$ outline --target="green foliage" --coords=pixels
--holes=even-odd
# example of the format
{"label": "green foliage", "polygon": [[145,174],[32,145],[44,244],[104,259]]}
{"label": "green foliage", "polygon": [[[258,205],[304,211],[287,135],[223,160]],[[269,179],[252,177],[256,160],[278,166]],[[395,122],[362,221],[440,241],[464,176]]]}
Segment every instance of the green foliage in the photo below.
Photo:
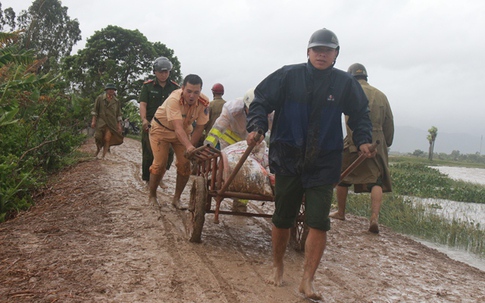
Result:
{"label": "green foliage", "polygon": [[77,19],[72,20],[67,13],[68,8],[62,5],[60,0],[35,0],[27,11],[23,10],[16,16],[15,12],[10,8],[5,10],[5,18],[0,18],[0,24],[9,26],[11,30],[20,30],[19,41],[19,46],[24,50],[34,50],[38,59],[42,59],[42,64],[36,67],[41,72],[45,74],[52,70],[56,71],[61,58],[70,54],[74,45],[81,40],[81,31]]}
{"label": "green foliage", "polygon": [[39,185],[31,173],[33,169],[31,160],[24,162],[21,170],[18,166],[18,157],[11,155],[0,155],[0,222],[2,222],[10,215],[14,212],[26,209],[31,206],[31,201],[29,189],[32,189]]}
{"label": "green foliage", "polygon": [[436,170],[422,164],[408,163],[399,163],[391,165],[391,174],[393,182],[393,187],[394,191],[404,195],[422,196],[431,195],[431,196],[435,195],[441,191],[446,187],[451,187],[451,180]]}
{"label": "green foliage", "polygon": [[64,65],[65,77],[70,80],[74,91],[78,91],[81,96],[94,100],[103,89],[104,85],[109,82],[116,84],[117,92],[123,107],[130,100],[137,99],[143,83],[152,73],[152,65],[155,58],[162,55],[170,59],[174,66],[170,77],[176,81],[180,81],[180,64],[177,58],[173,54],[173,50],[158,42],[154,43],[149,42],[145,36],[137,30],[129,30],[111,25],[97,32],[87,40],[86,46],[75,55],[65,58]]}
{"label": "green foliage", "polygon": [[29,52],[15,53],[18,48],[8,40],[0,50],[3,60],[0,64],[0,161],[0,222],[16,211],[27,208],[32,202],[31,193],[40,187],[47,174],[57,170],[65,164],[66,155],[70,154],[82,141],[81,129],[85,127],[85,118],[88,114],[86,103],[84,99],[72,97],[65,94],[63,85],[55,78],[48,75],[40,76],[35,73],[38,62],[32,56],[27,59]]}
{"label": "green foliage", "polygon": [[11,7],[7,8],[3,11],[1,10],[2,6],[1,2],[0,5],[0,30],[3,31],[5,27],[7,27],[13,30],[16,26],[16,20],[15,22],[16,15],[12,8]]}
{"label": "green foliage", "polygon": [[430,166],[453,166],[468,167],[485,168],[485,155],[473,154],[460,154],[459,159],[457,160],[453,160],[451,155],[443,153],[438,154],[438,158],[434,159],[432,163],[425,157],[417,157],[413,156],[409,153],[408,155],[390,155],[389,161],[393,163],[418,163]]}
{"label": "green foliage", "polygon": [[485,187],[480,185],[467,182],[451,180],[447,175],[440,173],[438,170],[421,163],[409,163],[403,162],[391,165],[391,173],[394,192],[404,195],[414,196],[426,198],[439,198],[462,202],[468,202],[485,203]]}
{"label": "green foliage", "polygon": [[[393,163],[390,168],[393,182],[393,194],[384,195],[380,215],[380,222],[398,232],[419,237],[433,242],[461,248],[476,254],[485,256],[485,231],[479,224],[455,219],[449,220],[438,214],[434,210],[442,207],[438,205],[426,205],[414,202],[408,197],[432,198],[445,199],[460,202],[470,202],[485,203],[485,186],[462,181],[454,181],[430,166],[427,160],[419,160],[414,157],[404,158],[392,158]],[[370,207],[369,194],[349,194],[347,202],[347,211],[359,216],[370,217]]]}
{"label": "green foliage", "polygon": [[425,153],[424,151],[418,149],[416,150],[411,154],[414,156],[418,157],[422,157]]}
{"label": "green foliage", "polygon": [[122,112],[122,114],[124,118],[128,118],[130,122],[135,123],[136,126],[140,129],[141,129],[142,122],[140,117],[139,108],[132,103],[133,102],[129,102],[123,107]]}

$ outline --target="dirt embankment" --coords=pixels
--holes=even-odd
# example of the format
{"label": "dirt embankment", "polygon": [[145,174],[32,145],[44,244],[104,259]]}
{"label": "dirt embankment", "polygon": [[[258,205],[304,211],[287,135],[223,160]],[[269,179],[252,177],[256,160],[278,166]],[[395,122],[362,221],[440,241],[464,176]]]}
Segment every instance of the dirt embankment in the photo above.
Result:
{"label": "dirt embankment", "polygon": [[[0,302],[209,302],[213,303],[272,302],[288,303],[307,302],[297,291],[302,271],[303,255],[288,247],[283,287],[274,287],[264,282],[270,271],[271,265],[270,223],[266,218],[222,216],[220,224],[213,224],[212,215],[206,215],[201,245],[188,242],[184,227],[185,213],[169,206],[175,180],[174,168],[166,174],[167,191],[158,190],[164,206],[160,209],[148,203],[146,186],[140,179],[141,148],[139,142],[126,138],[124,144],[113,148],[105,161],[90,159],[58,175],[32,210],[21,214],[15,219],[0,225]],[[462,263],[452,260],[445,255],[382,227],[379,235],[367,233],[367,219],[350,216],[346,222],[334,222],[328,238],[328,246],[316,276],[315,286],[324,296],[324,302],[485,302],[485,273]],[[251,202],[249,208],[271,212],[271,203]],[[92,153],[96,149],[90,139],[82,148]],[[188,202],[190,182],[182,198]]]}

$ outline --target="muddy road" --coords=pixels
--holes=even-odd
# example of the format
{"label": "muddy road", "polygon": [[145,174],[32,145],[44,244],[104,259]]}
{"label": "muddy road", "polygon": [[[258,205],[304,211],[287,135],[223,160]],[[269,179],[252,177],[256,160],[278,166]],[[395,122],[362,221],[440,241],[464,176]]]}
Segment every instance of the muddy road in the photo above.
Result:
{"label": "muddy road", "polygon": [[[186,213],[169,207],[174,188],[175,176],[174,166],[165,176],[166,190],[159,189],[159,197],[164,205],[160,208],[148,203],[148,190],[140,177],[141,148],[139,142],[125,138],[125,143],[112,149],[106,160],[97,160],[91,157],[54,177],[33,208],[14,219],[0,225],[0,302],[209,302],[213,303],[274,302],[284,303],[307,302],[298,292],[299,281],[302,273],[303,255],[289,247],[285,260],[284,286],[276,287],[264,283],[271,270],[270,222],[265,218],[221,216],[220,225],[213,224],[212,215],[207,215],[200,245],[188,242],[184,224]],[[315,288],[325,296],[323,302],[485,302],[485,272],[451,259],[445,255],[382,227],[379,235],[368,233],[366,219],[349,216],[347,221],[333,221],[326,250],[316,275]],[[250,202],[249,208],[271,212],[272,203]],[[91,138],[81,149],[90,153],[96,150]],[[181,201],[188,202],[191,184],[190,180]]]}

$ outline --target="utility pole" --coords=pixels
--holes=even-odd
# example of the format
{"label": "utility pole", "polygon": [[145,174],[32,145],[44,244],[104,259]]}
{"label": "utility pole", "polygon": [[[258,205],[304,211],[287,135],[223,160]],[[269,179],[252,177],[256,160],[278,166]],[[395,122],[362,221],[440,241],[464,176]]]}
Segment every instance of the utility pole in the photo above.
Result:
{"label": "utility pole", "polygon": [[482,145],[483,139],[483,135],[481,135],[480,149],[479,154],[480,155],[481,155]]}

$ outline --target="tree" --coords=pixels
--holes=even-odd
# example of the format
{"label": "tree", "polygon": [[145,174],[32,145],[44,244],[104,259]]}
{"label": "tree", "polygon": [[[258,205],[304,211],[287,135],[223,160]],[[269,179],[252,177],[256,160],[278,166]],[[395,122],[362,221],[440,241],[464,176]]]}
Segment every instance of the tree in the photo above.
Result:
{"label": "tree", "polygon": [[16,16],[16,15],[12,8],[7,8],[3,11],[2,12],[2,7],[0,2],[0,29],[2,32],[7,25],[12,32],[16,26],[15,20]]}
{"label": "tree", "polygon": [[411,154],[417,157],[421,157],[424,153],[425,152],[419,149],[416,150]]}
{"label": "tree", "polygon": [[460,151],[458,150],[453,150],[450,155],[451,157],[454,161],[458,161],[460,156]]}
{"label": "tree", "polygon": [[74,45],[81,40],[81,32],[78,19],[71,20],[67,13],[68,8],[62,5],[60,0],[35,0],[27,11],[22,11],[17,20],[17,27],[25,31],[21,38],[21,44],[24,49],[34,49],[39,59],[47,58],[41,69],[42,73],[46,73],[53,69],[57,68],[62,58],[70,54]]}
{"label": "tree", "polygon": [[110,25],[97,32],[87,40],[86,46],[75,55],[67,57],[64,61],[63,68],[65,72],[65,77],[71,81],[73,90],[79,91],[82,97],[93,99],[101,92],[105,84],[109,82],[114,83],[118,89],[117,93],[123,105],[128,101],[136,99],[140,92],[143,83],[152,73],[152,63],[157,56],[165,56],[172,62],[174,67],[171,73],[171,78],[178,82],[180,81],[180,62],[173,54],[173,50],[169,49],[163,44],[158,42],[154,43],[149,42],[145,36],[137,30],[129,30],[116,26]]}
{"label": "tree", "polygon": [[428,158],[431,162],[433,159],[434,146],[437,135],[438,129],[434,126],[432,126],[428,131],[429,133],[427,137],[428,140],[430,145],[429,149],[429,153]]}
{"label": "tree", "polygon": [[63,158],[77,148],[84,138],[79,131],[83,125],[83,119],[88,113],[83,106],[82,102],[64,93],[65,85],[58,82],[58,79],[50,74],[39,75],[37,72],[45,60],[36,59],[33,50],[19,50],[17,42],[19,37],[17,32],[9,33],[0,32],[0,188],[0,223],[16,211],[29,207],[32,199],[32,191],[41,186],[45,175],[63,166]]}

